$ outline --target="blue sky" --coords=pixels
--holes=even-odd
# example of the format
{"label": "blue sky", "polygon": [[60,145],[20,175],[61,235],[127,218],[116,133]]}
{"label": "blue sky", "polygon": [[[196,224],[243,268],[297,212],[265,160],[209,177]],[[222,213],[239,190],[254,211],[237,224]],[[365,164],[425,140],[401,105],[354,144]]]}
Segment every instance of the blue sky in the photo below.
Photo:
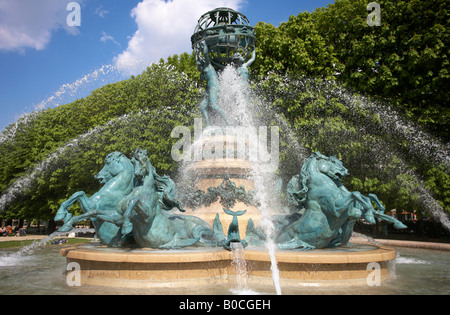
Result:
{"label": "blue sky", "polygon": [[93,90],[106,84],[128,78],[132,74],[138,74],[149,64],[176,53],[191,52],[190,36],[201,14],[220,6],[230,7],[245,14],[253,26],[260,20],[277,26],[291,15],[296,15],[302,11],[311,11],[335,2],[328,0],[121,0],[75,0],[80,6],[81,26],[67,26],[67,16],[72,12],[67,10],[67,4],[73,0],[0,0],[0,131],[17,120],[20,116],[42,108],[54,107],[88,95]]}

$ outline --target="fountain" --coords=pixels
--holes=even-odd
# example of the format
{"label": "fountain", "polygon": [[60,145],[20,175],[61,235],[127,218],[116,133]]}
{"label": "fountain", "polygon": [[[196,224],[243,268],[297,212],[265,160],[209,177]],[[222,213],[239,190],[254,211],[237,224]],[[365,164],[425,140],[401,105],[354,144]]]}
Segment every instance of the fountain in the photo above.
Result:
{"label": "fountain", "polygon": [[[368,278],[376,274],[377,280],[384,281],[390,278],[389,262],[397,257],[394,249],[370,244],[349,244],[355,222],[361,218],[372,224],[377,219],[393,223],[396,228],[405,228],[401,222],[383,213],[384,207],[374,194],[365,195],[348,191],[341,182],[348,171],[337,158],[325,156],[319,152],[313,153],[290,181],[286,194],[292,205],[289,214],[273,205],[273,199],[281,199],[281,193],[275,190],[274,180],[278,164],[278,127],[271,127],[270,147],[267,145],[268,127],[259,125],[251,111],[253,99],[248,86],[249,73],[248,69],[256,58],[254,30],[244,15],[227,8],[219,8],[202,15],[191,39],[198,67],[207,83],[205,97],[199,106],[203,118],[195,121],[195,142],[190,146],[191,138],[189,128],[181,126],[172,132],[172,136],[187,135],[174,146],[172,157],[178,161],[183,147],[184,175],[190,183],[183,183],[179,188],[170,177],[157,174],[145,150],[137,149],[130,158],[120,152],[113,152],[106,157],[103,169],[94,177],[104,186],[90,198],[83,192],[77,192],[62,204],[54,221],[65,221],[60,231],[69,232],[77,222],[88,219],[92,221],[101,242],[63,248],[60,253],[66,257],[67,265],[79,267],[81,284],[112,287],[143,288],[181,288],[238,283],[237,290],[246,291],[253,285],[273,286],[278,295],[283,288],[317,285],[331,286],[342,285],[367,285]],[[69,209],[75,202],[79,203],[84,214],[73,217]],[[178,188],[183,191],[181,199]]]}

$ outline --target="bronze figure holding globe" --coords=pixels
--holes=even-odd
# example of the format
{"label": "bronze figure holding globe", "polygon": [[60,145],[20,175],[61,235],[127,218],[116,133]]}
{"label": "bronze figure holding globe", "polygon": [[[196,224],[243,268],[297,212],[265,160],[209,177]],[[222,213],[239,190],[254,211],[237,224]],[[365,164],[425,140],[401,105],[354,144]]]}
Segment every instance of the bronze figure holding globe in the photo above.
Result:
{"label": "bronze figure holding globe", "polygon": [[219,114],[224,120],[226,125],[230,125],[229,119],[222,109],[218,106],[217,102],[219,90],[219,82],[217,72],[221,71],[228,65],[232,65],[236,67],[244,82],[248,82],[249,78],[249,73],[248,68],[254,61],[256,57],[255,46],[255,33],[254,28],[249,25],[249,21],[245,16],[238,12],[228,8],[218,8],[203,15],[199,20],[191,40],[196,59],[198,70],[202,72],[202,78],[207,81],[206,95],[200,106],[200,110],[207,126],[211,125],[208,112],[208,109]]}

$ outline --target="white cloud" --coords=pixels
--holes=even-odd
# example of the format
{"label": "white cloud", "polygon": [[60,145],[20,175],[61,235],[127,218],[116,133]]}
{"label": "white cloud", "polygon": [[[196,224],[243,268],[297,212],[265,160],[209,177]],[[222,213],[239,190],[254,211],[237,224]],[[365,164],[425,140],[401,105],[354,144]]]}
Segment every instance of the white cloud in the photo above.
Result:
{"label": "white cloud", "polygon": [[100,5],[95,11],[95,15],[96,13],[99,17],[104,18],[106,17],[104,16],[110,13],[108,10],[104,9],[102,5]]}
{"label": "white cloud", "polygon": [[229,7],[238,11],[246,0],[167,0],[143,0],[132,10],[131,15],[135,20],[138,29],[129,41],[127,49],[115,58],[117,68],[127,74],[139,74],[150,64],[174,54],[178,54],[191,51],[191,45],[190,38],[201,15],[217,7]]}
{"label": "white cloud", "polygon": [[101,42],[105,42],[110,41],[119,46],[121,46],[120,43],[117,42],[114,37],[106,33],[107,32],[102,31],[102,35],[100,39]]}
{"label": "white cloud", "polygon": [[7,0],[0,0],[0,50],[13,51],[22,51],[26,48],[32,48],[38,50],[44,49],[51,39],[51,33],[56,30],[62,28],[66,29],[69,33],[76,34],[80,31],[75,27],[69,27],[66,22],[67,15],[70,13],[67,9],[67,5],[70,0]]}

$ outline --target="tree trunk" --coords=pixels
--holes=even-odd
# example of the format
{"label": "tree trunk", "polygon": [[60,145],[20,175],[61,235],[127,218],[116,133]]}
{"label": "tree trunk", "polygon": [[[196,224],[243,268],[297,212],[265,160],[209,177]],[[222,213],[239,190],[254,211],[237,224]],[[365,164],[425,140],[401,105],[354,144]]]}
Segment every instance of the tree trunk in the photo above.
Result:
{"label": "tree trunk", "polygon": [[52,219],[48,221],[48,224],[47,235],[49,235],[54,232],[56,231],[56,222]]}

